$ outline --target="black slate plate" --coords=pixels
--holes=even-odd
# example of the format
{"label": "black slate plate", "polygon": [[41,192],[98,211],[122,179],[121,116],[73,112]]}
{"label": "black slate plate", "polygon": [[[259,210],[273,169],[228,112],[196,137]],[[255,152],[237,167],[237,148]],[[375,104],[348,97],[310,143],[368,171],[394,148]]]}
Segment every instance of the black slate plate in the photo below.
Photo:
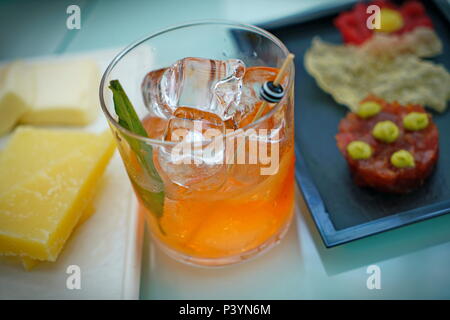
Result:
{"label": "black slate plate", "polygon": [[[391,229],[450,212],[450,110],[442,114],[432,113],[440,133],[440,157],[435,172],[419,190],[406,195],[389,195],[358,187],[353,183],[345,161],[337,149],[334,136],[337,132],[338,123],[345,116],[347,109],[334,101],[331,96],[320,89],[313,78],[306,71],[303,64],[303,57],[314,36],[320,36],[323,40],[335,43],[342,43],[341,36],[331,21],[338,13],[349,8],[347,4],[297,17],[301,21],[294,23],[296,17],[263,26],[283,41],[296,56],[296,88],[295,95],[296,149],[297,153],[296,176],[303,195],[326,246],[330,247]],[[450,22],[446,19],[447,1],[435,1],[422,1],[444,45],[444,54],[430,60],[444,65],[450,71]]]}

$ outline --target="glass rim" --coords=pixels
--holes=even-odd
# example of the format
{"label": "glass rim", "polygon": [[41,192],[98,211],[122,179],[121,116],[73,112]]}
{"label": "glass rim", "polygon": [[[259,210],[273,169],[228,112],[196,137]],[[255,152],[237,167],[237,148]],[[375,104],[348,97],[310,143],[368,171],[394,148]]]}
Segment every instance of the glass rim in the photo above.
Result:
{"label": "glass rim", "polygon": [[[275,36],[271,33],[263,29],[253,25],[228,20],[216,19],[209,19],[207,20],[198,20],[190,22],[173,25],[166,27],[143,37],[133,42],[118,53],[108,65],[102,76],[99,88],[99,95],[101,108],[109,123],[113,125],[120,131],[128,136],[146,143],[157,145],[175,145],[180,142],[171,141],[167,141],[146,137],[136,134],[120,125],[116,119],[111,114],[106,106],[104,94],[104,89],[106,84],[106,79],[119,61],[131,51],[146,41],[166,33],[180,29],[196,26],[207,25],[217,25],[230,26],[260,34],[264,36],[274,43],[284,52],[286,57],[290,52],[283,43]],[[241,128],[236,129],[233,132],[222,135],[226,139],[232,137],[240,132],[243,132],[261,123],[272,116],[287,100],[293,83],[295,69],[293,68],[294,62],[291,62],[289,68],[289,74],[287,87],[285,90],[285,94],[279,102],[268,112],[265,115]]]}

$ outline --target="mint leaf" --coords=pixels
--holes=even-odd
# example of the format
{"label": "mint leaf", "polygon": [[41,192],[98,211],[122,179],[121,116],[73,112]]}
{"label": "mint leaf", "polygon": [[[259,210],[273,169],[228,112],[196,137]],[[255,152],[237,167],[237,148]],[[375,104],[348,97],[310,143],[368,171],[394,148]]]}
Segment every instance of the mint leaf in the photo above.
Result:
{"label": "mint leaf", "polygon": [[[164,204],[164,187],[163,182],[156,169],[153,162],[153,150],[152,146],[134,138],[125,136],[131,148],[135,153],[140,164],[146,170],[155,186],[159,186],[160,192],[155,192],[142,188],[132,181],[134,187],[141,197],[145,206],[158,218],[162,217]],[[112,80],[109,87],[113,93],[113,98],[115,111],[119,118],[119,124],[123,127],[136,134],[144,137],[148,137],[147,133],[123,88],[118,80]],[[161,229],[163,233],[165,232]]]}

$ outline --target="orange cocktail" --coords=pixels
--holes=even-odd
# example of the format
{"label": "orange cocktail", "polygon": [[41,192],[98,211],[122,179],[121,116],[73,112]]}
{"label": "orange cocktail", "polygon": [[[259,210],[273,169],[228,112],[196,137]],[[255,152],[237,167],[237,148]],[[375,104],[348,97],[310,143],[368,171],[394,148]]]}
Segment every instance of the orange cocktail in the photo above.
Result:
{"label": "orange cocktail", "polygon": [[[158,153],[154,153],[154,161],[165,182],[166,195],[162,217],[153,214],[145,205],[145,201],[141,203],[140,210],[147,218],[148,224],[156,240],[165,247],[167,252],[186,261],[193,260],[197,263],[212,265],[244,259],[276,243],[287,229],[292,216],[294,193],[294,151],[292,135],[287,118],[290,106],[288,100],[277,112],[258,125],[256,132],[261,129],[276,130],[278,135],[275,141],[264,141],[268,150],[275,145],[279,149],[277,173],[261,176],[261,164],[235,163],[228,165],[224,179],[219,186],[211,188],[207,183],[203,187],[192,190],[187,186],[180,186],[165,176],[164,171],[159,165]],[[246,69],[243,82],[261,83],[273,79],[279,69],[265,67],[251,67]],[[164,135],[167,125],[157,117],[148,117],[143,122],[148,134],[152,136]],[[251,111],[239,121],[238,127],[243,128],[250,125],[261,104],[259,100]],[[272,106],[265,110],[263,115],[270,113]],[[204,113],[191,109],[201,117]],[[236,148],[239,140],[235,136]],[[245,150],[249,152],[250,147],[246,145]],[[217,183],[213,180],[211,184]]]}
{"label": "orange cocktail", "polygon": [[[139,202],[139,210],[146,218],[151,236],[164,251],[178,260],[197,265],[218,266],[235,263],[256,255],[276,244],[285,233],[292,219],[294,198],[294,66],[286,47],[272,35],[256,27],[223,22],[200,22],[171,28],[148,37],[132,45],[114,59],[103,77],[100,96],[103,110],[117,141],[119,150]],[[264,91],[270,83],[274,92]]]}

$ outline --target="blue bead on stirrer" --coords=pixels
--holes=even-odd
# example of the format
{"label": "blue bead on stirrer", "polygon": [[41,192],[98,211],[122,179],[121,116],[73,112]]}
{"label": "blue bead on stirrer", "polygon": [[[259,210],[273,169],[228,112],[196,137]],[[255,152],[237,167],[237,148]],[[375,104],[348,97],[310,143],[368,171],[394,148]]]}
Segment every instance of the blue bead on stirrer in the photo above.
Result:
{"label": "blue bead on stirrer", "polygon": [[[284,95],[284,90],[280,83],[290,63],[294,58],[293,54],[289,53],[282,65],[274,81],[269,81],[265,82],[261,88],[260,95],[264,101],[253,119],[253,122],[260,118],[264,111],[268,103],[276,103],[280,101]],[[245,142],[245,139],[240,139],[237,148],[239,153]],[[232,166],[228,164],[228,170],[231,170]]]}
{"label": "blue bead on stirrer", "polygon": [[268,103],[277,103],[283,98],[284,94],[284,89],[280,83],[286,71],[289,64],[294,58],[293,54],[289,53],[282,65],[274,81],[266,81],[262,86],[260,92],[260,96],[262,100],[264,100],[262,104],[254,118],[253,121],[255,121],[260,118],[264,111]]}

